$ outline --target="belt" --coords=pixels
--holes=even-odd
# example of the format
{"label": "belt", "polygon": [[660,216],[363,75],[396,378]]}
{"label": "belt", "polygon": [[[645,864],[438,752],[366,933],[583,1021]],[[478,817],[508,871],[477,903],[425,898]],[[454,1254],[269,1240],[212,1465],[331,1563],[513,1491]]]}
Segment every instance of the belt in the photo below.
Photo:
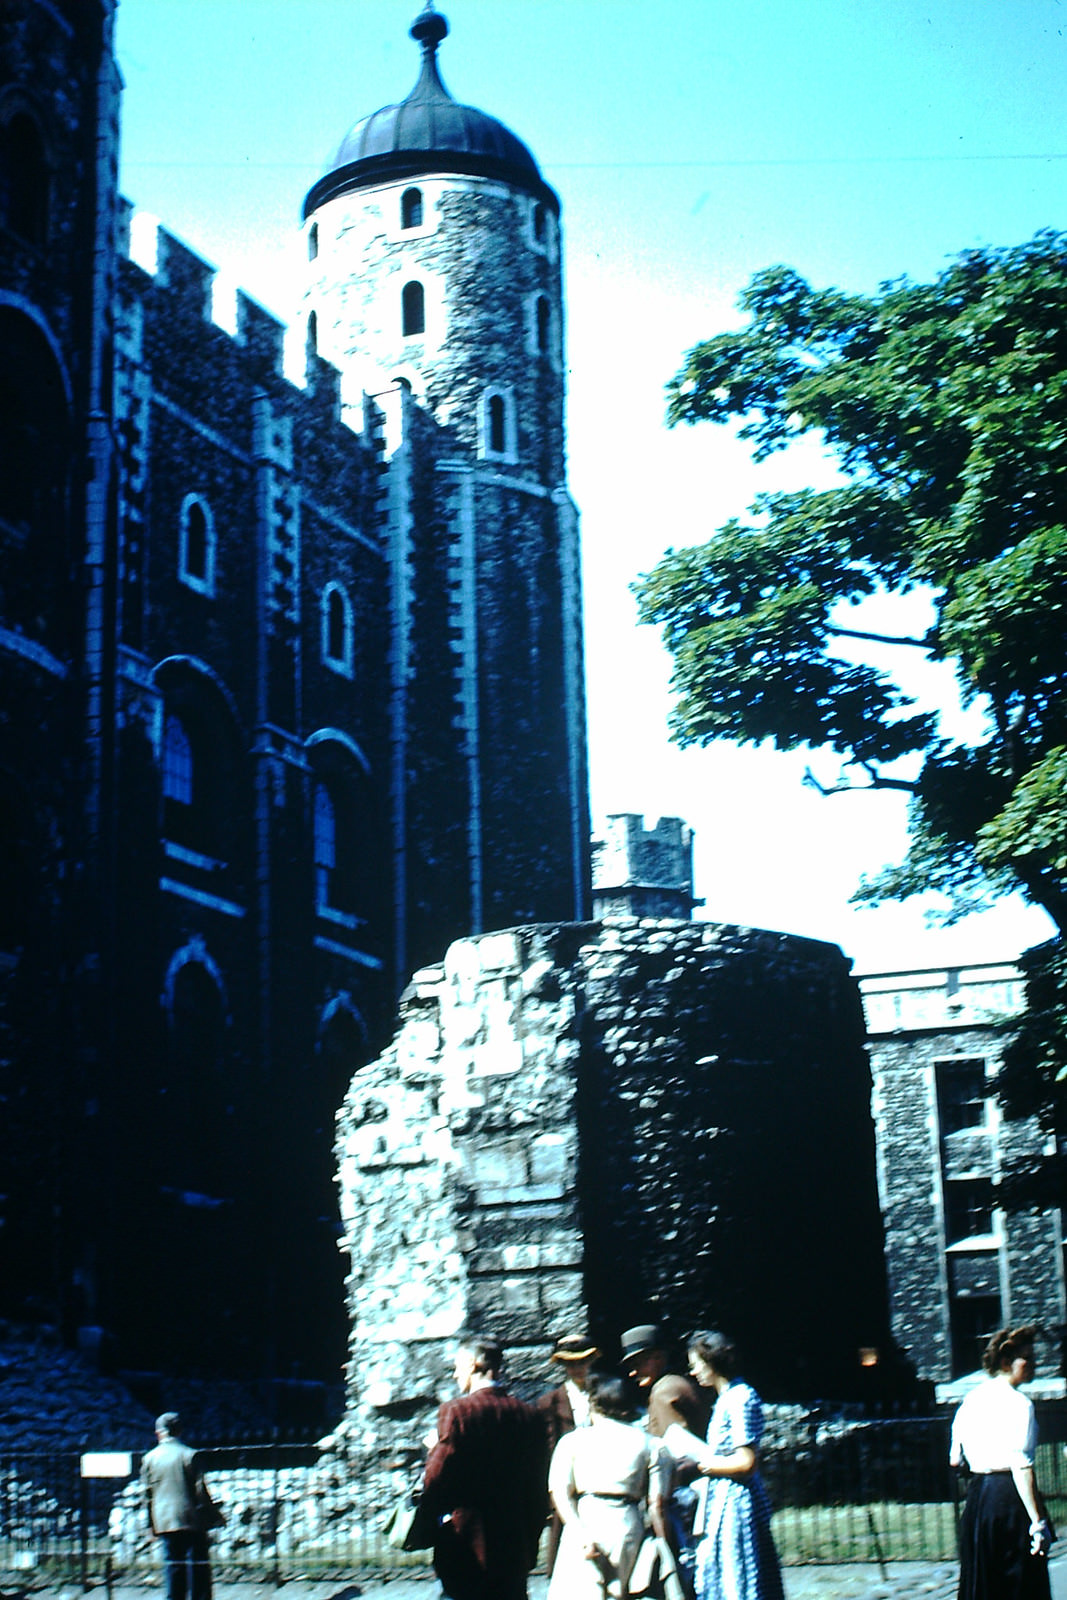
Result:
{"label": "belt", "polygon": [[579,1498],[596,1498],[614,1503],[627,1504],[641,1504],[640,1500],[636,1497],[619,1492],[584,1491],[578,1490]]}

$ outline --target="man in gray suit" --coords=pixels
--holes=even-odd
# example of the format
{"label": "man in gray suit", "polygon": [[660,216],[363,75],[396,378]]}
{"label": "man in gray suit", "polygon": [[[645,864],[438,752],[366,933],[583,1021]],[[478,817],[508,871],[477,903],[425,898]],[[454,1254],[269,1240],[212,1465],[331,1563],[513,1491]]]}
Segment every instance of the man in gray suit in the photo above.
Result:
{"label": "man in gray suit", "polygon": [[206,1523],[211,1504],[195,1452],[180,1439],[181,1425],[177,1413],[165,1412],[156,1419],[157,1446],[144,1456],[140,1477],[147,1493],[151,1529],[163,1544],[165,1585],[167,1600],[211,1600],[211,1584]]}

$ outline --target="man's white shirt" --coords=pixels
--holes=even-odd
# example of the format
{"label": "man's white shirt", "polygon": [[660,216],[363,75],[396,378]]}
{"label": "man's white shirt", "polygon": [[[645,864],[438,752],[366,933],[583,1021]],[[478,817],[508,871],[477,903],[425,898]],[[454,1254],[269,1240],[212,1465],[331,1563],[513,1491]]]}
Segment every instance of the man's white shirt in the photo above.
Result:
{"label": "man's white shirt", "polygon": [[567,1379],[564,1385],[571,1408],[575,1428],[589,1425],[589,1399],[587,1393],[579,1388],[571,1380]]}

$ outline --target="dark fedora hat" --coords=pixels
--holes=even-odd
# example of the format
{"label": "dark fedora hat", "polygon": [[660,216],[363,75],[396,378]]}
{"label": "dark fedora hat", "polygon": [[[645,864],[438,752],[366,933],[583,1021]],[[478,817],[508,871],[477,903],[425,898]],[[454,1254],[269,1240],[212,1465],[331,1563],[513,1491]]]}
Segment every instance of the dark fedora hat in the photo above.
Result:
{"label": "dark fedora hat", "polygon": [[621,1334],[620,1339],[623,1363],[652,1350],[667,1348],[661,1327],[655,1324],[641,1324],[628,1329]]}

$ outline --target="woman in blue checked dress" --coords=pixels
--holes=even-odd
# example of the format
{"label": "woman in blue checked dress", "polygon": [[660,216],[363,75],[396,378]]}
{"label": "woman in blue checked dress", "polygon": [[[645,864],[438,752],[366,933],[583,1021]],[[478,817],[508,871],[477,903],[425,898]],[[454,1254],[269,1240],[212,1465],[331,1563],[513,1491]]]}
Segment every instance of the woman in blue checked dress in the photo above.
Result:
{"label": "woman in blue checked dress", "polygon": [[761,1400],[749,1385],[736,1377],[736,1354],[732,1342],[719,1332],[698,1332],[689,1341],[689,1371],[701,1386],[713,1389],[717,1395],[704,1448],[696,1458],[703,1480],[695,1530],[699,1537],[695,1559],[696,1600],[784,1600],[780,1568],[770,1529],[771,1508],[758,1471],[758,1450],[764,1427]]}

